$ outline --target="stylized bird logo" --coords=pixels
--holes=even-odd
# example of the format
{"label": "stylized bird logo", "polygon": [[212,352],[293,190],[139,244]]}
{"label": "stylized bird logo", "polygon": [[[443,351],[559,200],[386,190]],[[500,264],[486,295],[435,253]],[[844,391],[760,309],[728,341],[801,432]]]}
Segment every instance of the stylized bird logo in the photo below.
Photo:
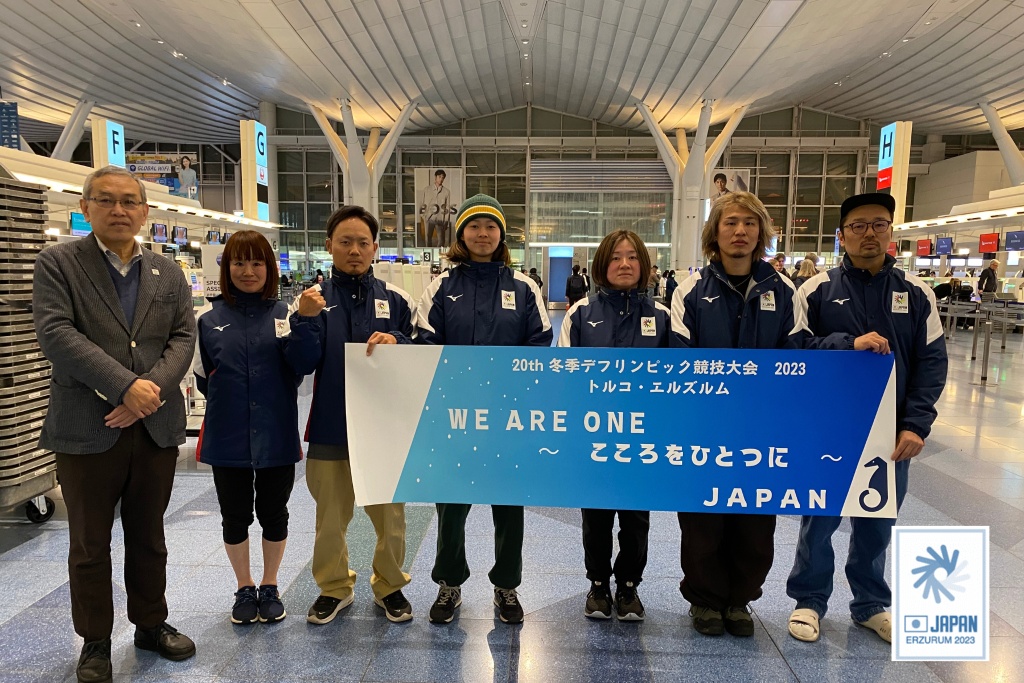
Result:
{"label": "stylized bird logo", "polygon": [[720,296],[710,297],[703,297],[703,299],[709,303],[714,303],[712,302],[721,296],[719,295]]}
{"label": "stylized bird logo", "polygon": [[844,299],[837,299],[833,300],[833,303],[836,303],[840,305],[844,305],[846,301],[849,301],[849,297]]}
{"label": "stylized bird logo", "polygon": [[326,312],[331,310],[337,306],[337,304],[333,305],[324,307],[323,310],[324,311]]}
{"label": "stylized bird logo", "polygon": [[599,324],[603,323],[604,321],[602,320],[600,321],[587,321],[587,323],[591,325],[594,329]]}
{"label": "stylized bird logo", "polygon": [[457,301],[457,299],[465,295],[461,294],[459,295],[448,295],[448,298],[452,300],[453,302]]}
{"label": "stylized bird logo", "polygon": [[225,324],[225,325],[212,328],[218,331],[222,331],[227,327],[231,325],[229,324]]}

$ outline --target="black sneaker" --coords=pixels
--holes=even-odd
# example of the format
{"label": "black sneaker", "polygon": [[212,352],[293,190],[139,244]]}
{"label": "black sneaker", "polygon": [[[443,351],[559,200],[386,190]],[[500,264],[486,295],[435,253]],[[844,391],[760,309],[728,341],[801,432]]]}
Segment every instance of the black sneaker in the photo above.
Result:
{"label": "black sneaker", "polygon": [[341,610],[351,605],[354,599],[354,594],[350,593],[346,598],[342,599],[324,595],[320,595],[307,612],[307,621],[316,624],[326,624],[332,621]]}
{"label": "black sneaker", "polygon": [[522,623],[524,616],[524,612],[515,589],[504,589],[495,587],[493,602],[498,608],[499,617],[502,622],[512,624],[517,624]]}
{"label": "black sneaker", "polygon": [[440,584],[438,595],[429,612],[429,622],[437,624],[446,623],[450,623],[453,619],[455,611],[461,604],[461,587],[457,586],[448,586],[443,580]]}
{"label": "black sneaker", "polygon": [[610,619],[612,611],[612,598],[609,586],[606,582],[592,581],[590,590],[587,596],[584,612],[586,617],[594,619]]}
{"label": "black sneaker", "polygon": [[401,589],[388,595],[381,599],[375,597],[373,602],[384,609],[386,616],[389,621],[397,623],[411,620],[413,617],[411,603],[403,596]]}
{"label": "black sneaker", "polygon": [[259,597],[258,592],[255,586],[244,586],[237,591],[234,595],[235,599],[231,614],[231,623],[245,625],[254,623],[258,620],[259,612]]}
{"label": "black sneaker", "polygon": [[262,585],[259,589],[259,621],[263,623],[275,623],[283,620],[286,616],[286,611],[280,598],[277,585]]}
{"label": "black sneaker", "polygon": [[724,634],[724,625],[722,614],[717,610],[707,607],[703,607],[692,605],[689,611],[694,629],[700,633],[706,635],[716,636]]}
{"label": "black sneaker", "polygon": [[627,582],[617,586],[615,598],[615,603],[617,614],[617,618],[621,621],[637,621],[644,620],[645,616],[645,612],[644,607],[638,595],[637,590],[633,582]]}
{"label": "black sneaker", "polygon": [[111,640],[108,638],[103,640],[88,642],[84,644],[76,671],[78,683],[109,683],[112,679],[111,654]]}
{"label": "black sneaker", "polygon": [[754,631],[754,623],[748,607],[746,605],[737,607],[728,607],[724,614],[724,627],[727,632],[734,636],[743,637],[748,637],[753,635]]}

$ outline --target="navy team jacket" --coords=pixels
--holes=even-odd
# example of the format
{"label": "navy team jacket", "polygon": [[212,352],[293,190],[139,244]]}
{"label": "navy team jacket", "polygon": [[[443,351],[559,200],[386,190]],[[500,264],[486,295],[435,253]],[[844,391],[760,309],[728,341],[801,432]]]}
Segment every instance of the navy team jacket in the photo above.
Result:
{"label": "navy team jacket", "polygon": [[554,334],[543,306],[540,290],[532,279],[498,262],[479,263],[467,262],[449,269],[433,280],[423,294],[416,311],[417,342],[431,344],[510,346],[550,346]]}
{"label": "navy team jacket", "polygon": [[301,460],[301,450],[297,427],[297,396],[298,376],[289,361],[289,342],[286,304],[274,299],[261,300],[260,296],[238,293],[235,306],[229,306],[220,295],[211,301],[211,308],[198,318],[198,339],[194,372],[198,388],[207,398],[206,412],[197,448],[197,458],[202,462],[216,466],[264,468],[290,464]]}
{"label": "navy team jacket", "polygon": [[563,347],[658,348],[670,346],[670,310],[654,301],[639,290],[622,291],[602,288],[573,305],[564,319],[557,345]]}
{"label": "navy team jacket", "polygon": [[701,348],[798,348],[799,336],[794,334],[794,287],[788,279],[780,276],[770,264],[759,260],[753,263],[751,274],[753,285],[743,293],[732,286],[719,262],[713,262],[691,275],[678,286],[673,296],[671,310],[673,346]]}
{"label": "navy team jacket", "polygon": [[948,363],[942,326],[932,291],[922,280],[895,267],[895,259],[887,254],[883,268],[875,275],[857,268],[846,255],[839,266],[811,278],[800,288],[795,299],[797,329],[803,348],[852,350],[855,338],[873,331],[887,339],[895,356],[897,429],[911,431],[922,438],[927,438],[937,413],[934,407],[945,384]]}
{"label": "navy team jacket", "polygon": [[399,343],[411,343],[414,333],[412,322],[414,303],[405,291],[374,277],[372,268],[362,276],[351,276],[332,268],[332,276],[323,283],[321,293],[327,304],[315,318],[298,315],[298,298],[292,305],[290,319],[293,351],[296,358],[296,370],[303,375],[315,372],[314,389],[305,440],[311,443],[348,447],[347,430],[344,344],[349,343],[365,343],[375,331],[393,334]]}

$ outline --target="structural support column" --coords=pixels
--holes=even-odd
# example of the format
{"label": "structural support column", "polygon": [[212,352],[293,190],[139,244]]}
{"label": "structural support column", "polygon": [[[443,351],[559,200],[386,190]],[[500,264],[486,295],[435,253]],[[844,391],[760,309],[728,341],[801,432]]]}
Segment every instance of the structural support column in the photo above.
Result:
{"label": "structural support column", "polygon": [[[280,223],[278,183],[278,163],[276,146],[268,142],[267,149],[268,202],[269,212],[269,220],[274,223]],[[268,136],[276,134],[276,105],[271,102],[261,101],[259,107],[259,121],[267,128]]]}
{"label": "structural support column", "polygon": [[80,143],[86,128],[86,121],[95,103],[96,102],[82,99],[78,101],[54,148],[51,158],[63,161],[70,161],[74,151]]}
{"label": "structural support column", "polygon": [[986,103],[978,103],[985,116],[998,147],[1012,184],[1016,186],[1024,184],[1024,157],[1007,131],[996,110],[990,105]]}
{"label": "structural support column", "polygon": [[26,152],[34,154],[35,153],[32,149],[29,143],[23,136],[19,136],[20,151]]}
{"label": "structural support column", "polygon": [[713,100],[704,100],[692,149],[687,150],[685,132],[682,128],[675,131],[676,145],[672,143],[656,122],[649,108],[641,102],[637,102],[637,106],[655,141],[660,155],[673,182],[673,191],[671,229],[671,268],[681,272],[698,268],[704,263],[699,241],[703,223],[702,208],[706,193],[705,180],[708,173],[719,161],[725,148],[746,112],[747,106],[735,110],[723,129],[708,150],[707,145],[707,136],[713,109]]}

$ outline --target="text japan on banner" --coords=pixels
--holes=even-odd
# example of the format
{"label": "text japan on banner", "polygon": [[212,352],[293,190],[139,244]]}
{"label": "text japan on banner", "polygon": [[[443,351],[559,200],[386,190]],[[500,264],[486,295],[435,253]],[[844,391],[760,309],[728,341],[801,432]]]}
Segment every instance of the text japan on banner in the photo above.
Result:
{"label": "text japan on banner", "polygon": [[[704,349],[624,349],[378,345],[369,359],[362,344],[347,344],[346,351],[347,416],[353,481],[357,503],[439,502],[677,511],[896,517],[894,466],[890,459],[895,444],[895,374],[893,357],[861,352]],[[833,400],[810,400],[797,407],[783,397],[811,394],[820,387],[842,387],[842,411]]]}

